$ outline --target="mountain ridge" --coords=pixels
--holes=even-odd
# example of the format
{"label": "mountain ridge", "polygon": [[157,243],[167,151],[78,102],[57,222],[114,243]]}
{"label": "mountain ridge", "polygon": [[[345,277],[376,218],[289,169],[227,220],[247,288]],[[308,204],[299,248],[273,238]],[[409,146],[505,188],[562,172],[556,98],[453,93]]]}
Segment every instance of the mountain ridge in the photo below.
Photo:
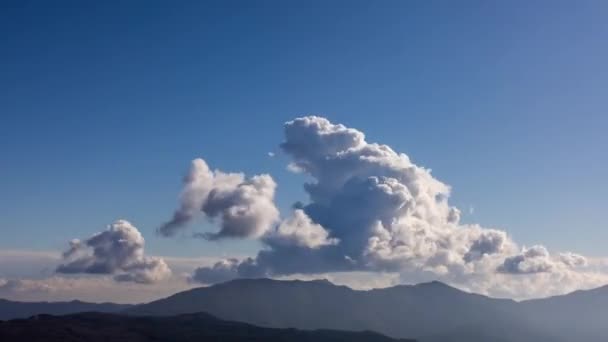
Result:
{"label": "mountain ridge", "polygon": [[[417,338],[455,331],[473,325],[478,330],[488,330],[490,336],[503,325],[518,326],[524,335],[535,336],[528,341],[558,341],[554,338],[542,338],[543,334],[530,327],[516,315],[516,302],[509,299],[496,299],[482,295],[469,293],[440,282],[431,282],[414,285],[400,285],[383,289],[355,290],[345,286],[337,286],[328,281],[288,281],[265,279],[241,279],[211,286],[192,289],[155,301],[127,309],[125,313],[137,315],[162,315],[188,313],[204,311],[226,320],[233,320],[266,327],[293,327],[301,329],[325,328],[351,331],[361,329],[377,331],[395,338],[410,337]],[[523,336],[513,336],[516,341],[524,341]],[[501,322],[497,322],[488,318],[497,316]]]}
{"label": "mountain ridge", "polygon": [[219,341],[238,342],[253,341],[334,342],[415,342],[409,339],[392,339],[378,333],[369,331],[349,332],[330,330],[320,330],[308,331],[293,329],[281,329],[258,327],[244,323],[225,321],[208,314],[202,313],[165,317],[126,316],[112,313],[96,313],[89,312],[62,316],[39,315],[28,318],[0,322],[0,340],[8,342],[18,341],[41,342],[61,342],[65,341],[78,342],[122,341],[137,342],[154,342],[165,341],[170,342]]}
{"label": "mountain ridge", "polygon": [[5,320],[19,318],[24,318],[39,314],[50,314],[61,315],[87,311],[106,312],[110,313],[115,312],[120,312],[134,305],[129,304],[120,304],[107,302],[99,303],[94,303],[77,300],[52,302],[46,301],[35,302],[35,301],[27,302],[13,301],[6,299],[0,298],[0,320]]}
{"label": "mountain ridge", "polygon": [[[608,314],[608,285],[594,289],[576,291],[565,295],[522,301],[489,297],[481,294],[466,292],[441,282],[434,281],[412,285],[400,285],[378,289],[358,290],[342,285],[336,285],[325,279],[317,280],[277,280],[260,278],[256,279],[239,279],[206,287],[192,288],[161,299],[138,305],[103,303],[97,304],[78,301],[65,302],[23,303],[0,300],[0,317],[7,317],[6,302],[18,307],[24,305],[29,308],[20,311],[21,317],[29,313],[56,313],[61,314],[86,311],[118,312],[133,316],[168,316],[206,312],[220,319],[273,328],[296,328],[305,330],[330,329],[347,331],[364,330],[376,331],[394,338],[418,338],[421,342],[448,341],[488,341],[523,342],[558,341],[605,342],[608,331],[604,319]],[[56,308],[75,304],[69,310]],[[42,310],[34,304],[41,304]]]}

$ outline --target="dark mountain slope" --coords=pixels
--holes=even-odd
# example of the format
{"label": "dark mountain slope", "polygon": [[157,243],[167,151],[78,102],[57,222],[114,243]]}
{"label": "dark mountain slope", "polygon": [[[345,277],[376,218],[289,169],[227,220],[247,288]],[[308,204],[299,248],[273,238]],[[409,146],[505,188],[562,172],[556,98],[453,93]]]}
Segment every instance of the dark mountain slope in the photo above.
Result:
{"label": "dark mountain slope", "polygon": [[373,332],[346,332],[326,330],[306,331],[291,329],[281,329],[263,328],[241,323],[223,321],[206,314],[194,314],[166,317],[140,317],[95,313],[83,313],[65,316],[56,316],[42,315],[24,319],[0,322],[0,340],[4,342],[22,341],[35,342],[95,342],[99,341],[160,342],[220,341],[231,342],[259,341],[271,342],[275,341],[288,342],[393,342],[398,341]]}
{"label": "dark mountain slope", "polygon": [[38,314],[44,314],[61,315],[73,313],[90,311],[103,312],[118,312],[131,307],[131,305],[107,303],[90,303],[78,301],[62,302],[18,302],[0,299],[0,320],[5,320],[17,318],[26,318]]}
{"label": "dark mountain slope", "polygon": [[125,312],[132,314],[159,315],[169,315],[202,312],[207,312],[222,319],[239,321],[257,325],[272,327],[291,327],[305,329],[320,329],[327,328],[343,330],[352,330],[353,322],[365,325],[366,313],[354,310],[358,297],[356,292],[346,287],[336,286],[326,281],[278,281],[267,279],[258,279],[254,280],[236,280],[205,288],[199,288],[182,292],[167,298],[134,307]]}

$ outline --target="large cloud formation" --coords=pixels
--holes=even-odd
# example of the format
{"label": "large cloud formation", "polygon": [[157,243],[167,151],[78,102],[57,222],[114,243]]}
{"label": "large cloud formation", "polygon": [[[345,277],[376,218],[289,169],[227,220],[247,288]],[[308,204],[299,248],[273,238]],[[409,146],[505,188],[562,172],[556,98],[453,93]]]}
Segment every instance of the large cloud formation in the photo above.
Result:
{"label": "large cloud formation", "polygon": [[116,281],[143,283],[153,283],[167,278],[171,272],[165,261],[161,258],[147,257],[144,253],[144,239],[140,232],[129,222],[125,220],[118,220],[108,226],[107,230],[97,233],[84,241],[76,239],[69,242],[70,246],[63,254],[63,263],[55,269],[59,273],[72,274],[76,273],[99,274],[108,274],[113,275]]}
{"label": "large cloud formation", "polygon": [[180,206],[175,212],[172,219],[161,226],[158,231],[165,236],[170,236],[174,235],[201,212],[211,219],[219,218],[221,222],[219,232],[202,235],[202,237],[212,240],[228,237],[239,238],[246,237],[257,238],[264,234],[278,219],[279,213],[274,203],[274,195],[276,184],[270,175],[258,175],[248,179],[241,173],[224,173],[218,170],[211,171],[204,159],[194,159],[189,172],[184,179],[184,188],[182,192]]}
{"label": "large cloud formation", "polygon": [[241,174],[220,191],[216,179],[225,176],[217,170],[214,175],[200,159],[186,179],[186,186],[182,194],[182,204],[172,220],[160,229],[167,234],[201,210],[212,218],[217,211],[208,210],[211,192],[226,191],[232,200],[221,201],[222,210],[247,213],[257,219],[239,220],[239,227],[226,227],[226,218],[222,216],[222,229],[215,236],[256,236],[267,246],[254,257],[237,262],[233,259],[217,263],[212,267],[198,268],[192,280],[209,283],[236,277],[280,276],[348,271],[397,272],[403,281],[414,282],[431,278],[468,286],[482,292],[496,285],[496,279],[508,283],[504,277],[516,279],[523,275],[554,274],[560,279],[589,279],[603,282],[607,277],[586,270],[586,258],[572,253],[564,253],[553,256],[544,247],[520,248],[504,231],[460,223],[460,211],[449,204],[450,187],[433,177],[430,171],[413,163],[407,155],[396,152],[387,145],[367,142],[362,132],[315,116],[297,118],[285,124],[285,140],[281,145],[282,151],[292,159],[287,169],[309,176],[313,181],[303,184],[310,201],[306,204],[296,204],[291,216],[276,224],[277,210],[271,203],[275,184],[268,175],[265,191],[252,191],[245,202],[234,191],[239,187],[255,181],[244,181]]}

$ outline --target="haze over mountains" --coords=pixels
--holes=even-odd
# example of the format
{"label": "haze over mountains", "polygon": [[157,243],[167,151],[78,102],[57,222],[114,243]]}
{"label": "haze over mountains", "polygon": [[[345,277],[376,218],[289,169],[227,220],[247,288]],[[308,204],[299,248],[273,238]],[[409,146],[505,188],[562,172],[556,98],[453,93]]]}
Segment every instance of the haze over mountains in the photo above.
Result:
{"label": "haze over mountains", "polygon": [[[563,296],[519,302],[506,299],[497,299],[461,291],[439,282],[433,282],[416,285],[401,285],[389,288],[359,291],[343,286],[337,286],[325,280],[311,281],[282,281],[266,279],[240,279],[212,286],[181,292],[169,297],[141,305],[127,306],[73,302],[73,312],[86,311],[119,312],[123,314],[142,316],[171,316],[204,312],[224,320],[240,322],[271,328],[326,329],[349,331],[375,331],[394,338],[414,338],[423,342],[472,341],[554,342],[567,341],[597,342],[606,340],[608,329],[604,323],[608,313],[608,289],[604,287],[588,291],[580,291]],[[6,302],[0,302],[0,316],[6,318],[23,316],[24,310],[18,311],[19,303],[9,307]],[[60,303],[61,312],[48,303],[37,307],[45,313],[67,313],[68,303]],[[33,308],[32,304],[21,304]]]}
{"label": "haze over mountains", "polygon": [[6,320],[18,318],[25,318],[39,314],[63,315],[81,312],[87,312],[91,311],[103,313],[107,313],[120,312],[131,306],[127,304],[101,303],[89,303],[76,300],[67,302],[19,302],[0,299],[0,320]]}

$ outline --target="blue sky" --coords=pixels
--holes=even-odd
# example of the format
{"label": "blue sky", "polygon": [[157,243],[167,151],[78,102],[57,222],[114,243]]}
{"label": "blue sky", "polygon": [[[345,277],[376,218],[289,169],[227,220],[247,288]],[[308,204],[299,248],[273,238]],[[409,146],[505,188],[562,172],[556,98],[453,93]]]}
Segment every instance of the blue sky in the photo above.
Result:
{"label": "blue sky", "polygon": [[306,200],[301,177],[285,171],[286,159],[266,156],[283,140],[282,124],[298,116],[315,113],[365,132],[369,141],[381,142],[409,155],[416,163],[432,169],[434,176],[453,187],[452,203],[464,210],[463,220],[505,229],[522,244],[542,243],[551,248],[593,255],[605,254],[608,156],[607,48],[603,42],[608,33],[608,5],[600,1],[567,2],[547,1],[484,2],[386,1],[380,4],[366,1],[302,2],[183,1],[176,5],[154,1],[82,3],[78,2],[8,1],[0,5],[0,35],[3,47],[0,57],[0,249],[61,250],[70,238],[89,236],[117,218],[127,218],[145,234],[148,254],[175,256],[251,254],[260,246],[254,241],[225,241],[217,243],[185,239],[161,239],[153,231],[170,216],[177,202],[181,178],[193,157],[204,157],[212,167],[252,174],[268,172],[278,181],[277,203],[284,210],[297,200]]}

